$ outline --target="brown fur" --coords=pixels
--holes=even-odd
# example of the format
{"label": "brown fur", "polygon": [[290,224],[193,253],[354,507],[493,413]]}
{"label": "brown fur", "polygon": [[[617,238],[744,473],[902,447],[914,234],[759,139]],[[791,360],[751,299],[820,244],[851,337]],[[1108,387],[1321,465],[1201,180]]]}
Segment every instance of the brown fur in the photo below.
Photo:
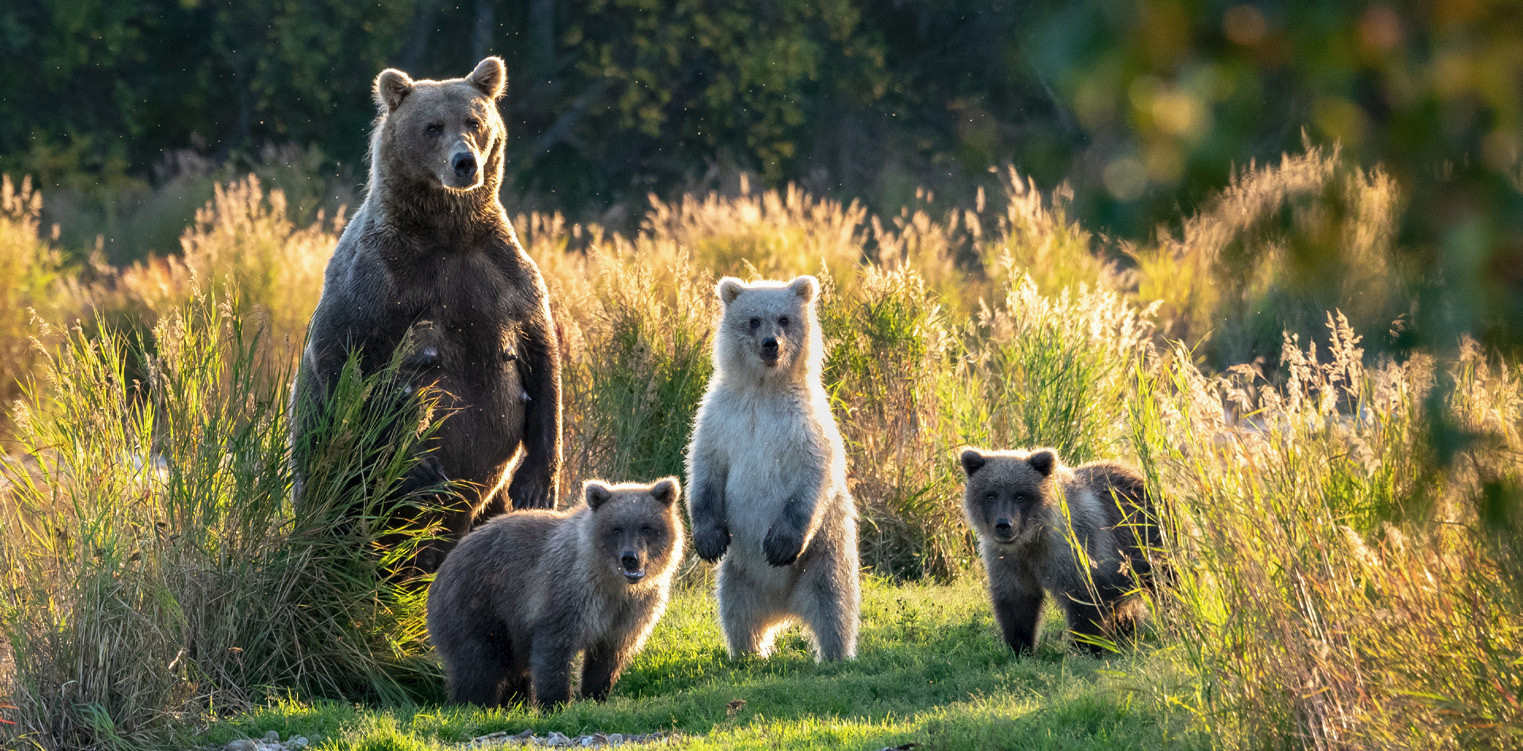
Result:
{"label": "brown fur", "polygon": [[[968,521],[978,533],[994,611],[1006,642],[1018,652],[1035,648],[1045,594],[1052,593],[1064,610],[1069,628],[1078,636],[1116,639],[1129,635],[1144,608],[1133,598],[1134,580],[1150,585],[1154,576],[1145,548],[1158,550],[1160,539],[1151,501],[1138,471],[1113,462],[1096,462],[1069,469],[1051,449],[988,452],[967,448],[960,457],[967,479],[964,508]],[[1069,530],[1083,546],[1092,566],[1087,577],[1069,539]],[[1069,514],[1065,521],[1060,503],[1066,498]],[[1080,640],[1093,650],[1100,650],[1093,642]]]}
{"label": "brown fur", "polygon": [[[651,485],[586,483],[586,504],[564,512],[520,511],[497,518],[468,535],[444,562],[429,592],[427,621],[431,639],[446,668],[449,694],[452,701],[490,706],[509,705],[532,698],[542,708],[570,700],[570,664],[577,653],[586,651],[580,689],[582,697],[604,701],[623,668],[638,651],[666,607],[673,575],[682,556],[684,534],[677,500],[681,493],[677,478],[665,478]],[[626,571],[643,571],[643,577],[633,581]]]}
{"label": "brown fur", "polygon": [[[382,367],[410,334],[416,346],[406,362],[410,388],[434,383],[442,393],[442,406],[450,415],[416,473],[415,485],[450,479],[467,488],[442,519],[449,540],[459,540],[474,524],[504,511],[510,498],[515,508],[554,507],[561,454],[560,366],[556,334],[541,273],[519,243],[497,195],[503,176],[505,130],[496,105],[506,80],[501,60],[488,57],[465,79],[414,81],[399,71],[386,70],[377,78],[374,95],[381,110],[372,138],[371,175],[367,198],[345,230],[327,269],[322,296],[311,321],[293,403],[301,410],[320,403],[332,387],[350,351],[357,350],[366,375]],[[447,551],[447,544],[419,558],[423,570],[434,570]]]}

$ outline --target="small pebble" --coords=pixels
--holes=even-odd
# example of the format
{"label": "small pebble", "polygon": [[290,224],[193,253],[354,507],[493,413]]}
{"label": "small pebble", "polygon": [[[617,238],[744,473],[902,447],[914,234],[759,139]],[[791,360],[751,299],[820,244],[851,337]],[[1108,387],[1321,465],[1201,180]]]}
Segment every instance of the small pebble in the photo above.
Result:
{"label": "small pebble", "polygon": [[262,739],[265,744],[280,744],[280,735],[278,731],[273,731],[273,730],[266,733]]}

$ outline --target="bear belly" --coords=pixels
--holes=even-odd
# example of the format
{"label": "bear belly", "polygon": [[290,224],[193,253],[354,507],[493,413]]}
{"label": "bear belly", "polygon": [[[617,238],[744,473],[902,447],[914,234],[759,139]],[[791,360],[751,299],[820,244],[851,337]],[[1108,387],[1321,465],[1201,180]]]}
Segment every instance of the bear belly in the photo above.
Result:
{"label": "bear belly", "polygon": [[468,378],[445,373],[436,383],[439,395],[439,405],[435,415],[448,415],[434,437],[435,453],[446,475],[452,480],[464,481],[476,486],[462,492],[476,507],[490,497],[516,454],[523,435],[526,412],[522,386],[515,368],[508,367],[501,377],[478,373]]}

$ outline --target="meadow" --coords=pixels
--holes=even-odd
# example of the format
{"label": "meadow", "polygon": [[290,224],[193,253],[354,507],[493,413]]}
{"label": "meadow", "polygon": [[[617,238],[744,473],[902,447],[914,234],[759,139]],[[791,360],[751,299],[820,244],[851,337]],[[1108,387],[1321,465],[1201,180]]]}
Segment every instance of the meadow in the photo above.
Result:
{"label": "meadow", "polygon": [[[1408,206],[1390,178],[1314,147],[1274,164],[1247,166],[1220,192],[1144,243],[1103,238],[1070,219],[1064,190],[1044,191],[1013,171],[971,207],[942,208],[930,194],[892,217],[791,189],[697,194],[652,205],[629,233],[539,212],[514,217],[518,233],[546,276],[563,345],[567,488],[587,478],[642,479],[677,473],[707,376],[717,278],[821,277],[826,380],[848,449],[867,586],[860,660],[816,667],[796,632],[767,662],[724,657],[703,564],[687,562],[672,608],[607,705],[491,712],[446,706],[422,628],[419,589],[379,571],[405,551],[377,508],[349,533],[367,546],[334,546],[326,513],[384,495],[409,465],[408,445],[386,446],[377,427],[413,408],[434,427],[428,404],[385,404],[374,381],[351,373],[304,462],[323,471],[308,482],[331,489],[331,506],[297,519],[291,509],[286,413],[292,367],[342,220],[248,176],[222,181],[171,250],[128,265],[111,265],[96,248],[68,248],[40,218],[43,196],[24,179],[4,178],[0,202],[0,320],[0,385],[6,405],[0,491],[1,731],[14,748],[210,747],[270,730],[316,736],[330,749],[438,749],[492,731],[675,732],[692,748],[876,748],[914,742],[925,748],[1506,748],[1523,746],[1523,511],[1523,377],[1514,358],[1464,337],[1398,348],[1422,279],[1403,264],[1397,233]],[[1037,656],[1017,659],[996,637],[961,504],[956,448],[1052,445],[1069,464],[1106,457],[1139,464],[1163,507],[1176,581],[1155,598],[1145,639],[1098,660],[1066,650],[1056,617]]]}

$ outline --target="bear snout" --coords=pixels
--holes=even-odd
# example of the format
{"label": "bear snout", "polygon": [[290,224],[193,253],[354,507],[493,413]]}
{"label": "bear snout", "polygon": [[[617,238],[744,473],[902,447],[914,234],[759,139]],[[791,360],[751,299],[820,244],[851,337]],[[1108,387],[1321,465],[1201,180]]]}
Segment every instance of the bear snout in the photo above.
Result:
{"label": "bear snout", "polygon": [[475,154],[468,150],[462,150],[454,153],[451,158],[450,165],[457,180],[464,183],[474,183],[478,170],[478,163]]}
{"label": "bear snout", "polygon": [[621,571],[627,580],[631,583],[635,583],[643,579],[646,574],[639,556],[633,552],[624,552],[621,556],[620,561]]}
{"label": "bear snout", "polygon": [[770,337],[763,341],[760,352],[760,356],[765,365],[771,366],[776,364],[779,358],[779,344],[776,338]]}

